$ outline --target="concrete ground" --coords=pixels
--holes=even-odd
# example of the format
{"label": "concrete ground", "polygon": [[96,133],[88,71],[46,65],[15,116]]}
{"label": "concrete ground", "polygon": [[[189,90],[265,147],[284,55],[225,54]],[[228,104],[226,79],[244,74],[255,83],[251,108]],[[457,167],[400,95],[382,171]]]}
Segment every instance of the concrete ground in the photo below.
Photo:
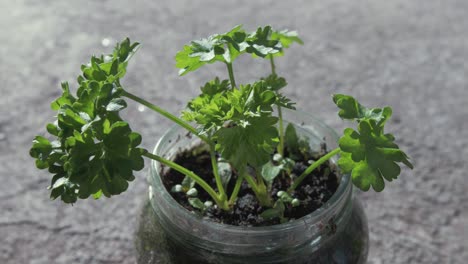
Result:
{"label": "concrete ground", "polygon": [[[341,130],[345,125],[337,116],[330,95],[339,92],[352,94],[369,106],[391,105],[394,109],[394,117],[389,123],[388,129],[412,158],[416,167],[413,171],[405,170],[397,181],[388,185],[383,193],[365,192],[363,198],[369,222],[371,243],[369,263],[465,263],[468,259],[468,190],[467,181],[468,161],[468,0],[395,0],[259,1],[122,1],[0,0],[0,263],[134,263],[134,234],[138,215],[146,194],[145,171],[141,172],[125,194],[111,199],[80,201],[72,207],[48,199],[49,177],[46,172],[37,170],[28,153],[34,134],[45,134],[44,124],[52,120],[54,115],[48,104],[60,94],[59,82],[63,80],[73,81],[78,74],[80,65],[88,60],[90,55],[110,51],[113,44],[127,36],[144,44],[132,62],[123,84],[131,91],[175,113],[181,110],[189,98],[197,94],[199,86],[216,75],[226,77],[225,68],[212,65],[195,74],[179,77],[174,66],[174,55],[187,41],[216,32],[225,32],[238,23],[252,30],[259,25],[271,24],[277,28],[297,29],[306,43],[303,47],[296,46],[287,51],[287,56],[277,60],[278,72],[288,79],[287,95],[298,101],[299,108],[324,119],[332,127]],[[162,133],[170,126],[169,122],[131,103],[124,115],[131,120],[133,129],[143,134],[145,147],[151,148]],[[268,64],[244,58],[235,64],[238,82],[246,82],[267,73]]]}

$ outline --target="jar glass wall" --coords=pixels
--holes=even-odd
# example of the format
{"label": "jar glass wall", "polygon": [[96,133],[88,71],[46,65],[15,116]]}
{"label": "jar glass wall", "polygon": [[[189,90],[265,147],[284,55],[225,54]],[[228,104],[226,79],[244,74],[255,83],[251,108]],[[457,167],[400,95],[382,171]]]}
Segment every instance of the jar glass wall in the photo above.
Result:
{"label": "jar glass wall", "polygon": [[[282,224],[263,227],[243,227],[220,224],[201,217],[187,210],[175,201],[165,188],[160,177],[163,167],[157,162],[151,162],[149,202],[144,208],[137,235],[138,263],[328,263],[365,263],[367,258],[368,244],[368,232],[366,219],[363,209],[353,193],[353,186],[349,175],[340,175],[339,186],[336,192],[324,206],[308,215]],[[328,150],[336,148],[338,137],[335,132],[320,121],[299,111],[284,111],[283,116],[286,121],[295,125],[298,134],[308,138],[312,149],[319,149],[321,143],[326,143]],[[169,159],[173,158],[179,151],[201,143],[194,137],[189,138],[186,131],[178,127],[172,127],[160,140],[156,146],[154,153]]]}

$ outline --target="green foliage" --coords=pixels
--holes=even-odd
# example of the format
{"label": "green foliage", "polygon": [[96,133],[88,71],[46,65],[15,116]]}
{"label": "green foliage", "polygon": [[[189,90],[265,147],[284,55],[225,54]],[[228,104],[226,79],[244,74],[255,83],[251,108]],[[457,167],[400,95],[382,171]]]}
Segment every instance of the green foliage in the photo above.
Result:
{"label": "green foliage", "polygon": [[[204,65],[219,62],[226,63],[230,80],[213,79],[201,87],[201,94],[189,102],[186,110],[182,112],[182,119],[124,90],[119,81],[125,75],[128,62],[140,45],[126,39],[116,46],[112,54],[91,58],[90,63],[81,67],[82,73],[77,79],[78,87],[75,94],[71,93],[68,83],[62,83],[62,95],[51,104],[51,108],[57,112],[57,120],[46,127],[52,140],[41,136],[35,137],[30,153],[39,169],[47,169],[53,175],[50,186],[52,199],[60,198],[67,203],[74,203],[79,198],[110,196],[121,193],[128,188],[128,182],[135,178],[133,173],[144,168],[143,156],[153,159],[185,175],[184,181],[172,188],[173,192],[184,193],[192,207],[204,211],[215,202],[222,210],[230,210],[237,197],[243,180],[247,181],[262,206],[270,207],[260,215],[267,220],[278,217],[281,222],[288,221],[284,216],[285,208],[302,204],[290,194],[307,175],[338,153],[342,154],[338,163],[344,173],[351,173],[353,183],[364,191],[371,187],[380,192],[384,187],[384,179],[391,181],[400,175],[400,162],[412,168],[409,158],[395,145],[393,135],[384,133],[384,126],[392,113],[391,107],[366,108],[350,96],[337,94],[332,98],[340,109],[339,117],[357,121],[357,129],[346,128],[339,142],[339,147],[317,160],[294,180],[287,192],[283,191],[278,192],[276,201],[271,199],[271,184],[280,175],[290,175],[296,160],[309,160],[312,152],[307,138],[301,138],[290,123],[284,132],[280,108],[295,109],[294,103],[280,92],[287,84],[286,80],[276,74],[274,57],[284,55],[284,49],[295,43],[304,44],[295,31],[275,31],[270,26],[260,27],[254,32],[248,33],[239,25],[228,32],[193,41],[176,54],[176,63],[180,76],[196,70]],[[195,156],[204,151],[209,151],[216,188],[190,170],[138,147],[141,142],[141,136],[131,130],[129,124],[120,117],[119,112],[128,107],[124,98],[132,99],[176,123],[203,141],[205,149],[198,149],[191,152]],[[236,85],[232,64],[237,57],[245,53],[254,57],[268,59],[272,69],[272,74],[250,84]],[[230,198],[226,191],[234,171],[238,176]],[[197,188],[201,188],[209,194],[212,200],[200,201]],[[273,108],[278,108],[278,117],[273,115]],[[193,127],[187,122],[195,122],[198,127]],[[255,178],[250,175],[251,171],[255,171]],[[325,168],[324,174],[331,172]],[[279,152],[275,155],[276,145]]]}
{"label": "green foliage", "polygon": [[197,197],[198,195],[198,190],[196,188],[192,188],[190,189],[186,192],[186,194],[187,196],[192,197]]}
{"label": "green foliage", "polygon": [[263,58],[269,55],[276,54],[282,50],[282,46],[280,41],[272,39],[271,36],[272,30],[270,26],[264,27],[259,27],[256,32],[251,34],[247,39],[248,46],[245,52],[250,53]]}
{"label": "green foliage", "polygon": [[178,184],[172,187],[171,191],[174,192],[181,192],[186,193],[190,190],[194,188],[196,183],[193,179],[187,176],[186,175],[181,183],[182,184]]}
{"label": "green foliage", "polygon": [[298,36],[297,32],[295,31],[284,30],[278,31],[273,30],[269,25],[265,27],[259,27],[256,32],[250,34],[246,41],[250,46],[245,50],[255,56],[253,57],[259,57],[263,58],[273,56],[273,57],[280,56],[284,55],[284,49],[290,47],[294,43],[303,44],[303,42]]}
{"label": "green foliage", "polygon": [[198,209],[203,212],[204,211],[208,208],[207,207],[199,198],[190,197],[192,198],[188,198],[188,201],[190,205],[194,208]]}
{"label": "green foliage", "polygon": [[269,90],[275,91],[275,92],[287,86],[287,82],[286,82],[285,78],[281,77],[276,74],[271,74],[265,78],[261,78],[265,83]]}
{"label": "green foliage", "polygon": [[217,78],[207,83],[201,88],[202,93],[197,97],[190,101],[187,106],[188,109],[182,112],[182,118],[188,121],[194,121],[202,127],[202,132],[206,133],[213,130],[216,130],[232,117],[234,113],[234,108],[229,100],[231,96],[229,81],[225,80],[221,81]]}
{"label": "green foliage", "polygon": [[268,186],[272,186],[271,185],[277,176],[279,175],[283,168],[282,168],[281,164],[279,165],[276,164],[271,161],[269,161],[269,162],[263,165],[262,168],[262,176]]}
{"label": "green foliage", "polygon": [[269,162],[262,166],[262,176],[263,178],[266,182],[268,186],[272,186],[271,185],[276,177],[282,172],[286,173],[287,175],[291,174],[292,168],[293,168],[295,163],[294,160],[286,157],[282,157],[280,154],[276,154],[273,156],[273,160],[270,160]]}
{"label": "green foliage", "polygon": [[297,43],[301,45],[303,45],[304,44],[302,40],[298,37],[298,33],[296,31],[282,30],[280,31],[273,31],[271,35],[271,39],[276,40],[278,40],[281,44],[283,48],[289,48],[292,43]]}
{"label": "green foliage", "polygon": [[390,107],[378,108],[367,108],[362,105],[358,102],[353,97],[346,95],[338,94],[333,95],[333,100],[337,106],[341,109],[338,114],[341,118],[351,120],[355,120],[359,122],[365,120],[367,120],[372,123],[372,125],[375,129],[382,128],[383,130],[383,127],[388,118],[390,118],[392,114],[392,110]]}
{"label": "green foliage", "polygon": [[260,214],[261,217],[266,220],[271,220],[277,218],[279,218],[281,223],[283,223],[287,222],[288,219],[284,217],[285,209],[286,209],[284,203],[281,199],[280,199],[276,201],[272,208],[267,209]]}
{"label": "green foliage", "polygon": [[236,169],[248,165],[255,167],[259,167],[267,163],[278,141],[278,133],[275,125],[277,121],[277,117],[268,116],[252,118],[245,126],[222,127],[214,135],[217,141],[216,149],[220,152],[223,157],[231,162]]}
{"label": "green foliage", "polygon": [[395,137],[391,134],[384,134],[384,126],[386,121],[390,118],[392,111],[390,107],[369,109],[363,106],[352,97],[345,95],[337,94],[332,98],[340,109],[339,116],[343,118],[357,121],[357,131],[350,128],[344,129],[344,135],[340,138],[339,143],[341,154],[338,164],[344,173],[351,173],[353,183],[362,190],[366,191],[372,186],[375,191],[382,191],[385,185],[383,180],[391,181],[397,178],[400,173],[400,167],[396,162],[401,162],[410,168],[414,168],[407,155],[399,149],[398,145],[394,143]]}
{"label": "green foliage", "polygon": [[275,74],[271,74],[265,78],[260,79],[265,82],[264,83],[265,87],[266,86],[268,90],[275,92],[277,99],[275,103],[278,106],[290,109],[295,109],[295,102],[292,101],[288,98],[279,92],[279,89],[280,90],[286,86],[287,86],[287,83],[285,79]]}
{"label": "green foliage", "polygon": [[278,190],[277,195],[279,199],[280,200],[285,203],[290,203],[294,200],[290,195],[290,194],[284,191],[279,191]]}
{"label": "green foliage", "polygon": [[238,56],[244,53],[248,53],[261,58],[267,57],[269,55],[283,55],[283,48],[287,48],[294,42],[302,44],[302,40],[298,37],[296,32],[284,30],[280,31],[274,31],[270,26],[260,27],[254,32],[250,33],[246,33],[242,26],[238,25],[228,32],[221,34],[215,34],[199,40],[193,41],[176,54],[176,67],[180,69],[179,75],[184,75],[189,72],[196,70],[204,65],[216,62],[232,63]]}
{"label": "green foliage", "polygon": [[217,143],[217,150],[221,152],[222,156],[236,167],[243,166],[247,164],[257,167],[266,163],[278,141],[278,132],[275,126],[278,119],[272,115],[274,104],[285,104],[285,97],[279,97],[267,82],[262,80],[252,84],[242,85],[237,89],[231,90],[227,81],[221,81],[217,78],[201,88],[202,94],[192,100],[188,105],[188,110],[184,111],[182,117],[188,121],[195,121],[200,127],[203,133],[209,134]]}
{"label": "green foliage", "polygon": [[291,124],[287,124],[289,125],[286,127],[285,136],[285,145],[289,153],[289,157],[294,160],[298,160],[303,159],[307,160],[311,158],[309,156],[312,152],[309,142],[307,138],[300,138],[297,134],[295,127]]}
{"label": "green foliage", "polygon": [[288,193],[284,191],[279,191],[277,194],[278,200],[277,200],[272,208],[267,209],[261,213],[261,217],[266,220],[270,220],[272,219],[279,218],[281,223],[285,223],[289,220],[284,215],[287,206],[291,205],[289,206],[295,207],[300,205],[300,200],[296,198],[292,198],[289,193]]}
{"label": "green foliage", "polygon": [[91,58],[90,64],[82,66],[82,76],[78,76],[78,87],[76,97],[71,94],[67,83],[62,84],[62,95],[51,104],[51,108],[57,111],[57,119],[55,123],[47,125],[47,131],[56,139],[52,141],[40,136],[36,136],[29,154],[36,159],[36,166],[40,169],[47,169],[54,175],[50,186],[52,199],[60,198],[67,203],[74,203],[79,198],[88,198],[91,194],[95,198],[99,198],[102,194],[108,197],[125,191],[128,186],[128,181],[134,180],[133,171],[142,169],[144,165],[141,155],[145,151],[137,147],[141,142],[141,136],[131,130],[128,124],[120,118],[119,112],[126,107],[126,102],[120,97],[123,90],[120,88],[119,79],[125,75],[127,63],[138,47],[138,43],[132,43],[127,39],[116,46],[112,55]]}
{"label": "green foliage", "polygon": [[187,108],[182,114],[182,118],[188,121],[194,121],[201,127],[202,133],[212,133],[218,130],[228,122],[232,125],[245,127],[255,118],[271,114],[273,110],[272,106],[276,105],[286,106],[293,109],[293,103],[287,98],[275,92],[267,82],[262,80],[252,84],[242,85],[237,89],[230,89],[228,80],[221,81],[217,78],[204,85],[201,89],[202,93],[188,103]]}
{"label": "green foliage", "polygon": [[218,61],[227,63],[231,63],[238,55],[245,51],[246,45],[245,41],[246,33],[242,30],[242,26],[238,25],[228,32],[223,34],[215,34],[203,39],[192,41],[190,45],[185,45],[182,51],[179,51],[176,55],[176,67],[180,69],[179,75],[184,75],[189,72],[194,71],[206,64],[210,64]]}

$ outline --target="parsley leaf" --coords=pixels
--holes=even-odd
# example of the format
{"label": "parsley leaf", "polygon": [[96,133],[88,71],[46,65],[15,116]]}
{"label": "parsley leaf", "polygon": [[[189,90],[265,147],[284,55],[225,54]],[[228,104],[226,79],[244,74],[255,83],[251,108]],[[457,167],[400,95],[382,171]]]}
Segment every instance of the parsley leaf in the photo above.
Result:
{"label": "parsley leaf", "polygon": [[288,98],[279,92],[279,90],[287,86],[287,83],[285,79],[286,78],[280,77],[276,74],[271,74],[265,78],[260,79],[265,82],[265,86],[266,86],[268,90],[274,91],[276,94],[277,99],[275,103],[277,105],[281,107],[282,107],[295,110],[295,102],[292,101]]}
{"label": "parsley leaf", "polygon": [[298,37],[296,32],[287,30],[277,31],[272,30],[271,26],[259,27],[254,33],[247,34],[240,24],[226,33],[220,34],[216,34],[192,42],[188,45],[185,45],[182,50],[177,53],[175,57],[176,61],[176,67],[179,68],[179,75],[183,75],[196,70],[204,65],[213,63],[218,61],[230,64],[240,55],[244,53],[248,53],[258,57],[264,58],[269,55],[279,56],[283,55],[283,48],[287,48],[294,42],[303,44],[302,40]]}
{"label": "parsley leaf", "polygon": [[263,80],[268,88],[268,89],[273,91],[277,91],[287,86],[287,82],[286,82],[285,78],[281,77],[276,74],[271,74],[265,78],[260,79]]}
{"label": "parsley leaf", "polygon": [[239,168],[248,164],[255,166],[260,166],[268,162],[270,154],[278,140],[277,130],[275,126],[277,118],[272,116],[273,109],[272,106],[276,103],[278,99],[273,91],[269,90],[264,81],[261,81],[246,85],[241,85],[238,89],[230,90],[227,81],[222,81],[216,79],[209,82],[201,88],[202,94],[192,100],[188,105],[187,110],[183,112],[182,118],[188,121],[195,121],[200,125],[202,132],[210,134],[217,143],[216,147],[220,152],[223,158],[229,161],[234,167]]}
{"label": "parsley leaf", "polygon": [[206,133],[212,130],[216,130],[220,127],[233,116],[234,110],[227,94],[230,90],[229,80],[220,81],[217,77],[215,79],[206,83],[201,89],[202,93],[197,97],[191,100],[187,105],[187,110],[182,111],[182,118],[188,121],[194,121],[201,126],[202,133]]}
{"label": "parsley leaf", "polygon": [[277,122],[277,117],[265,116],[250,119],[249,124],[244,127],[240,126],[228,127],[224,127],[218,130],[215,134],[217,142],[216,148],[226,160],[230,161],[234,167],[239,168],[248,164],[254,167],[258,167],[263,165],[269,161],[270,156],[278,142],[278,134],[275,125]]}
{"label": "parsley leaf", "polygon": [[257,31],[249,35],[247,42],[249,46],[246,51],[255,55],[263,58],[269,55],[274,56],[280,56],[284,55],[284,49],[290,47],[294,42],[302,45],[303,41],[299,38],[296,31],[283,30],[279,31],[274,30],[269,26],[262,28],[258,28]]}
{"label": "parsley leaf", "polygon": [[273,160],[271,160],[267,163],[262,166],[262,171],[261,173],[263,178],[266,182],[270,188],[275,178],[279,175],[281,171],[283,171],[288,174],[291,174],[291,172],[295,164],[295,161],[289,158],[282,157],[281,155],[277,153],[273,156]]}
{"label": "parsley leaf", "polygon": [[367,108],[360,104],[357,100],[350,96],[341,94],[336,94],[333,96],[333,100],[337,106],[341,109],[338,114],[341,118],[345,119],[361,121],[364,120],[368,120],[372,122],[375,128],[383,126],[387,119],[391,117],[392,113],[392,109],[390,107],[378,108]]}
{"label": "parsley leaf", "polygon": [[258,117],[265,115],[271,115],[273,110],[272,106],[275,104],[290,108],[294,108],[293,103],[287,98],[277,93],[268,85],[266,81],[261,80],[252,84],[242,85],[237,89],[231,90],[229,86],[229,81],[225,80],[221,81],[217,78],[204,85],[201,89],[202,93],[188,103],[187,108],[182,114],[182,118],[188,121],[194,121],[199,124],[203,133],[213,132],[221,128],[227,122],[241,126],[245,126],[250,122],[249,118]]}
{"label": "parsley leaf", "polygon": [[176,61],[176,67],[179,68],[179,75],[184,75],[189,72],[194,71],[208,63],[210,64],[218,61],[230,63],[239,55],[244,51],[246,47],[245,41],[246,34],[243,30],[241,25],[238,25],[228,32],[223,34],[215,34],[203,39],[192,41],[190,45],[185,45],[182,51],[178,52],[175,57]]}
{"label": "parsley leaf", "polygon": [[282,47],[281,42],[278,40],[271,39],[271,35],[272,31],[271,26],[267,26],[263,27],[259,27],[256,32],[251,34],[246,41],[249,45],[246,49],[246,53],[250,53],[263,58],[268,55],[277,53],[281,51]]}
{"label": "parsley leaf", "polygon": [[56,138],[52,142],[43,137],[37,136],[33,141],[33,145],[29,154],[36,159],[36,166],[40,169],[47,169],[54,175],[50,186],[52,199],[60,198],[67,203],[74,203],[79,198],[85,199],[91,195],[95,198],[99,198],[103,194],[108,197],[125,191],[128,187],[128,181],[134,180],[133,171],[142,169],[144,165],[142,154],[145,150],[137,147],[141,142],[141,136],[131,130],[128,124],[119,117],[119,112],[126,107],[126,103],[120,96],[123,91],[118,80],[125,75],[127,63],[138,47],[138,43],[131,44],[128,38],[116,46],[112,55],[91,58],[91,63],[82,66],[82,76],[77,77],[79,86],[76,97],[71,94],[67,83],[62,84],[62,95],[51,104],[51,108],[58,112],[56,123],[46,125],[48,132]]}
{"label": "parsley leaf", "polygon": [[358,103],[353,97],[339,94],[333,97],[334,101],[341,110],[339,114],[341,118],[355,120],[358,122],[357,131],[351,128],[346,128],[343,135],[339,140],[339,146],[341,150],[341,155],[338,164],[344,173],[351,173],[353,183],[362,190],[367,191],[372,186],[374,190],[380,192],[385,188],[384,180],[391,181],[397,178],[400,173],[400,167],[396,162],[400,162],[412,169],[413,165],[410,162],[408,156],[394,143],[395,137],[390,134],[384,134],[384,124],[390,117],[392,112],[390,107],[369,109]]}
{"label": "parsley leaf", "polygon": [[271,35],[271,39],[276,40],[278,40],[281,44],[283,48],[279,53],[274,54],[274,56],[280,56],[284,55],[284,48],[289,48],[294,42],[299,44],[302,45],[304,44],[302,40],[298,37],[298,33],[296,31],[282,30],[280,31],[273,31]]}
{"label": "parsley leaf", "polygon": [[309,142],[308,138],[300,137],[298,136],[295,128],[293,124],[289,123],[286,128],[285,132],[285,136],[284,138],[286,147],[290,157],[295,160],[305,159],[307,160],[311,158],[310,156],[312,152]]}

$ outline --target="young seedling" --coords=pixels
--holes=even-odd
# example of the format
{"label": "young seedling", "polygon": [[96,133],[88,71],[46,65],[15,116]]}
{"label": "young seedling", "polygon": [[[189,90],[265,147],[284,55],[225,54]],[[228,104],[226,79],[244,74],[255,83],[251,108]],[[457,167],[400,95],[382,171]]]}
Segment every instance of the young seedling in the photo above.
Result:
{"label": "young seedling", "polygon": [[[82,73],[77,79],[78,87],[75,96],[71,93],[68,83],[62,83],[62,96],[55,100],[50,107],[57,112],[57,120],[46,127],[53,140],[38,135],[34,140],[30,153],[39,169],[47,169],[53,175],[50,186],[52,199],[60,198],[67,203],[75,203],[78,198],[84,199],[92,196],[96,199],[103,195],[107,197],[119,194],[127,189],[128,183],[135,178],[133,174],[144,167],[144,157],[154,160],[186,176],[183,182],[172,187],[171,192],[184,193],[192,206],[202,211],[214,205],[223,210],[231,210],[237,199],[242,183],[246,181],[261,205],[268,209],[261,215],[266,219],[279,216],[282,221],[286,221],[283,214],[286,205],[297,206],[302,203],[292,193],[310,173],[339,153],[338,164],[343,173],[350,173],[354,184],[365,192],[372,186],[375,191],[383,191],[385,179],[390,182],[400,174],[399,162],[413,168],[406,154],[398,148],[392,135],[384,133],[384,126],[392,112],[390,107],[378,108],[366,108],[350,96],[337,94],[332,97],[339,109],[339,117],[356,121],[356,128],[347,128],[339,141],[339,146],[313,162],[301,175],[296,177],[291,173],[295,163],[301,156],[310,159],[311,150],[307,140],[298,137],[293,125],[284,126],[282,108],[294,109],[294,103],[280,92],[287,84],[285,79],[277,75],[274,58],[284,55],[284,51],[294,43],[303,44],[294,31],[276,31],[267,26],[249,34],[239,25],[228,32],[192,42],[176,55],[176,66],[180,69],[179,74],[184,75],[208,64],[220,62],[226,65],[228,79],[223,80],[217,77],[202,86],[200,95],[192,99],[179,117],[141,98],[125,89],[119,81],[126,73],[127,64],[139,47],[139,43],[131,43],[128,38],[117,45],[111,55],[92,57],[90,63],[81,67]],[[209,151],[215,187],[211,185],[196,173],[178,164],[139,147],[142,139],[118,113],[127,107],[126,99],[136,101],[175,123],[200,139]],[[233,62],[243,54],[268,60],[272,71],[271,75],[249,84],[236,84]],[[271,184],[278,177],[290,177],[291,186],[272,197]],[[198,197],[200,188],[210,196],[211,200],[201,201]],[[228,194],[227,187],[235,172],[236,176],[233,190]]]}

